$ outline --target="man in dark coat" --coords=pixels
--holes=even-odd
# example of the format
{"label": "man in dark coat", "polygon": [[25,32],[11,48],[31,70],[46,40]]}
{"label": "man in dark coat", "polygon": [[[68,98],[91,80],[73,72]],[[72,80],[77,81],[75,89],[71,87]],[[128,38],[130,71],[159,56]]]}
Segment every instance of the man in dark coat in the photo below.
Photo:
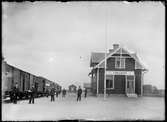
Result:
{"label": "man in dark coat", "polygon": [[33,85],[30,91],[30,95],[29,104],[31,104],[31,102],[34,104],[35,90],[35,89]]}
{"label": "man in dark coat", "polygon": [[85,87],[85,99],[87,96],[87,89]]}
{"label": "man in dark coat", "polygon": [[81,97],[82,91],[81,87],[79,86],[77,94],[77,101],[81,101]]}
{"label": "man in dark coat", "polygon": [[13,89],[12,93],[13,97],[13,103],[16,104],[17,104],[17,100],[18,92],[18,88],[15,86]]}
{"label": "man in dark coat", "polygon": [[12,91],[9,92],[10,100],[12,103],[13,101],[13,88]]}
{"label": "man in dark coat", "polygon": [[54,98],[55,93],[55,89],[53,88],[52,88],[50,93],[51,95],[51,102],[56,100]]}

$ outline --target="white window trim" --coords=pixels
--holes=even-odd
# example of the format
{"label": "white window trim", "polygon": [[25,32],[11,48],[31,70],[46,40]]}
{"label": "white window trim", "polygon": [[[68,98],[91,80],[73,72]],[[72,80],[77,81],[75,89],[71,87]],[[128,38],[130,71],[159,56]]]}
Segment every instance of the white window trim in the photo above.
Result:
{"label": "white window trim", "polygon": [[[115,57],[115,69],[125,69],[125,58],[124,57],[120,58],[121,57]],[[119,58],[120,60],[120,66],[118,68],[116,64],[116,63],[118,60]],[[121,62],[122,58],[123,60],[123,66],[121,66]]]}
{"label": "white window trim", "polygon": [[[114,86],[115,79],[115,75],[114,74],[112,78],[114,79],[112,79],[113,85],[113,87],[111,88],[107,88],[106,86],[107,91],[108,90],[116,88]],[[106,80],[107,82],[107,79]]]}

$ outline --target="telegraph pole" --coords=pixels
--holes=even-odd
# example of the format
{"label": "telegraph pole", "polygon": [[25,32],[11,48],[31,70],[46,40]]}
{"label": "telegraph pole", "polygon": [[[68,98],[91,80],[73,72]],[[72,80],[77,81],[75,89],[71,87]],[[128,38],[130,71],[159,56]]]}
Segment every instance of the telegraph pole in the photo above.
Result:
{"label": "telegraph pole", "polygon": [[107,54],[107,27],[108,23],[107,18],[108,20],[107,15],[108,17],[107,9],[106,7],[106,11],[105,16],[106,14],[105,19],[106,19],[105,24],[105,60],[104,64],[105,62],[104,71],[104,101],[106,98],[106,74],[107,62],[107,58],[106,60]]}

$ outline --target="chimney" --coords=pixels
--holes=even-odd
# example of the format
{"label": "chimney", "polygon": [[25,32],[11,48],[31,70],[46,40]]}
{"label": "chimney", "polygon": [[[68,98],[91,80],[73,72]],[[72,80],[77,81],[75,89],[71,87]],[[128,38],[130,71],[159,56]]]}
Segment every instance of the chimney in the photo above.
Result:
{"label": "chimney", "polygon": [[113,44],[113,48],[114,50],[118,48],[119,48],[119,44]]}

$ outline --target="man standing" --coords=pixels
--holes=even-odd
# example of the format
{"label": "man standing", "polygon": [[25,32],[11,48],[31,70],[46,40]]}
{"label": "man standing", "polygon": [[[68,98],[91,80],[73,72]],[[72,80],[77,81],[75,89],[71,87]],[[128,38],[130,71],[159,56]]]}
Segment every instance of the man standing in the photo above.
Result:
{"label": "man standing", "polygon": [[82,91],[81,87],[79,86],[77,94],[77,101],[81,101],[81,97]]}
{"label": "man standing", "polygon": [[52,88],[50,93],[51,95],[51,102],[56,100],[54,98],[55,93],[55,89],[53,88]]}
{"label": "man standing", "polygon": [[13,98],[13,103],[16,104],[17,104],[17,95],[18,97],[17,88],[15,86],[13,89],[13,94],[12,92]]}
{"label": "man standing", "polygon": [[85,87],[85,99],[87,96],[87,89]]}
{"label": "man standing", "polygon": [[58,97],[59,92],[57,88],[56,91],[56,97]]}
{"label": "man standing", "polygon": [[34,104],[35,91],[35,89],[33,85],[30,91],[30,95],[29,104],[33,103]]}

